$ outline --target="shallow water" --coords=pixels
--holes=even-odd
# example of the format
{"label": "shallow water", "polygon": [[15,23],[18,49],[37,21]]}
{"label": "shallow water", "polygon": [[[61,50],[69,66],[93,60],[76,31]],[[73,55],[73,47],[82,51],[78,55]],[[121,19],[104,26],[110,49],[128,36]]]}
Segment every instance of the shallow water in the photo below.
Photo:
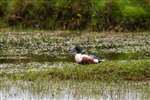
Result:
{"label": "shallow water", "polygon": [[0,100],[149,100],[150,98],[150,83],[146,82],[130,82],[112,83],[102,82],[92,81],[94,82],[88,81],[63,81],[40,81],[40,80],[32,82],[30,81],[4,81],[3,79],[3,83],[1,80],[0,89]]}
{"label": "shallow water", "polygon": [[[108,83],[109,82],[87,81],[58,81],[54,80],[48,81],[44,80],[28,81],[12,81],[5,79],[0,79],[0,100],[150,100],[150,82],[127,82],[127,81],[115,83],[114,82]],[[50,67],[57,67],[70,66],[75,67],[77,64],[68,61],[64,62],[63,60],[58,62],[56,60],[52,61],[44,60],[45,58],[40,60],[38,59],[31,59],[33,60],[26,58],[18,59],[14,58],[5,59],[1,60],[0,61],[0,72],[11,73],[22,72],[27,70],[31,68],[31,69],[38,70],[42,70],[46,69]],[[124,60],[120,60],[123,61],[124,63]]]}

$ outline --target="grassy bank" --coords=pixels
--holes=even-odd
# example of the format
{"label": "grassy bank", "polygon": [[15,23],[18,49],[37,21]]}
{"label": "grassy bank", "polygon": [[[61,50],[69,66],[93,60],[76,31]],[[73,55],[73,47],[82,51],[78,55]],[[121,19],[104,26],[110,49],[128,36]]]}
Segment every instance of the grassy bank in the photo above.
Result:
{"label": "grassy bank", "polygon": [[59,29],[83,30],[91,30],[98,31],[109,30],[122,31],[133,30],[131,31],[140,30],[149,30],[150,28],[150,4],[149,0],[87,0],[34,0],[28,0],[24,1],[16,0],[1,0],[0,3],[0,27],[10,27],[25,28],[44,29],[48,29],[52,30]]}
{"label": "grassy bank", "polygon": [[148,60],[138,60],[120,61],[105,61],[99,64],[92,65],[94,64],[88,65],[80,65],[76,64],[68,65],[67,64],[62,67],[47,68],[47,69],[38,70],[30,68],[30,69],[23,71],[25,72],[11,73],[0,72],[0,77],[6,78],[14,80],[27,80],[31,81],[38,80],[49,80],[53,79],[68,80],[110,80],[108,81],[115,80],[128,80],[139,81],[150,80],[150,60],[146,59]]}

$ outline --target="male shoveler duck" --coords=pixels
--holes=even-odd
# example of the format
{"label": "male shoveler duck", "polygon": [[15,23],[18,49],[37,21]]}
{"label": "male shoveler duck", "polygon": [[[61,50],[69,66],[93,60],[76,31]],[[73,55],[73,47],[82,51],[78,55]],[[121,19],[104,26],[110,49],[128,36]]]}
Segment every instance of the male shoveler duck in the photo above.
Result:
{"label": "male shoveler duck", "polygon": [[72,53],[75,57],[75,59],[76,63],[83,64],[96,64],[101,62],[103,60],[99,60],[101,59],[99,58],[94,55],[92,55],[82,54],[82,50],[81,47],[77,46],[71,51]]}

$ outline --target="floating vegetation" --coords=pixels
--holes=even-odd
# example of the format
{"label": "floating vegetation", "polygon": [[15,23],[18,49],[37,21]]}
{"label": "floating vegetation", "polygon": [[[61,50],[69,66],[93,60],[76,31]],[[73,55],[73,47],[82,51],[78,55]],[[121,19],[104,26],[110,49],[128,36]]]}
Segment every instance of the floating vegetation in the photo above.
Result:
{"label": "floating vegetation", "polygon": [[82,33],[78,36],[74,37],[73,33],[74,34],[79,34],[75,32],[69,34],[70,33],[66,32],[68,35],[67,38],[62,36],[61,35],[61,34],[65,34],[65,32],[60,32],[58,31],[59,36],[52,34],[57,32],[48,33],[42,32],[32,33],[28,33],[28,32],[24,33],[20,32],[16,33],[5,33],[1,34],[0,39],[0,52],[1,50],[0,56],[12,56],[16,55],[23,56],[31,57],[36,56],[44,56],[48,58],[57,58],[55,59],[62,58],[70,58],[66,60],[68,60],[72,57],[69,53],[69,49],[75,45],[81,45],[85,50],[85,52],[90,53],[94,53],[107,59],[138,59],[149,58],[150,56],[150,37],[149,33],[135,33],[137,34],[131,33],[126,33],[114,34],[104,33],[106,34],[100,33],[90,33],[86,34],[86,33],[82,34]]}

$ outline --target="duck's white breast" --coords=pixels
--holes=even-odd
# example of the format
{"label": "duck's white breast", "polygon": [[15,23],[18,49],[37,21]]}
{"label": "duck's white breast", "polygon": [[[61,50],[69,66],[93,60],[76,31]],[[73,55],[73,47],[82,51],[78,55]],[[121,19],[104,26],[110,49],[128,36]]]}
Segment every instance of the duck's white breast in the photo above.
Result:
{"label": "duck's white breast", "polygon": [[75,60],[78,64],[79,63],[82,61],[82,55],[80,54],[76,54],[75,56]]}

